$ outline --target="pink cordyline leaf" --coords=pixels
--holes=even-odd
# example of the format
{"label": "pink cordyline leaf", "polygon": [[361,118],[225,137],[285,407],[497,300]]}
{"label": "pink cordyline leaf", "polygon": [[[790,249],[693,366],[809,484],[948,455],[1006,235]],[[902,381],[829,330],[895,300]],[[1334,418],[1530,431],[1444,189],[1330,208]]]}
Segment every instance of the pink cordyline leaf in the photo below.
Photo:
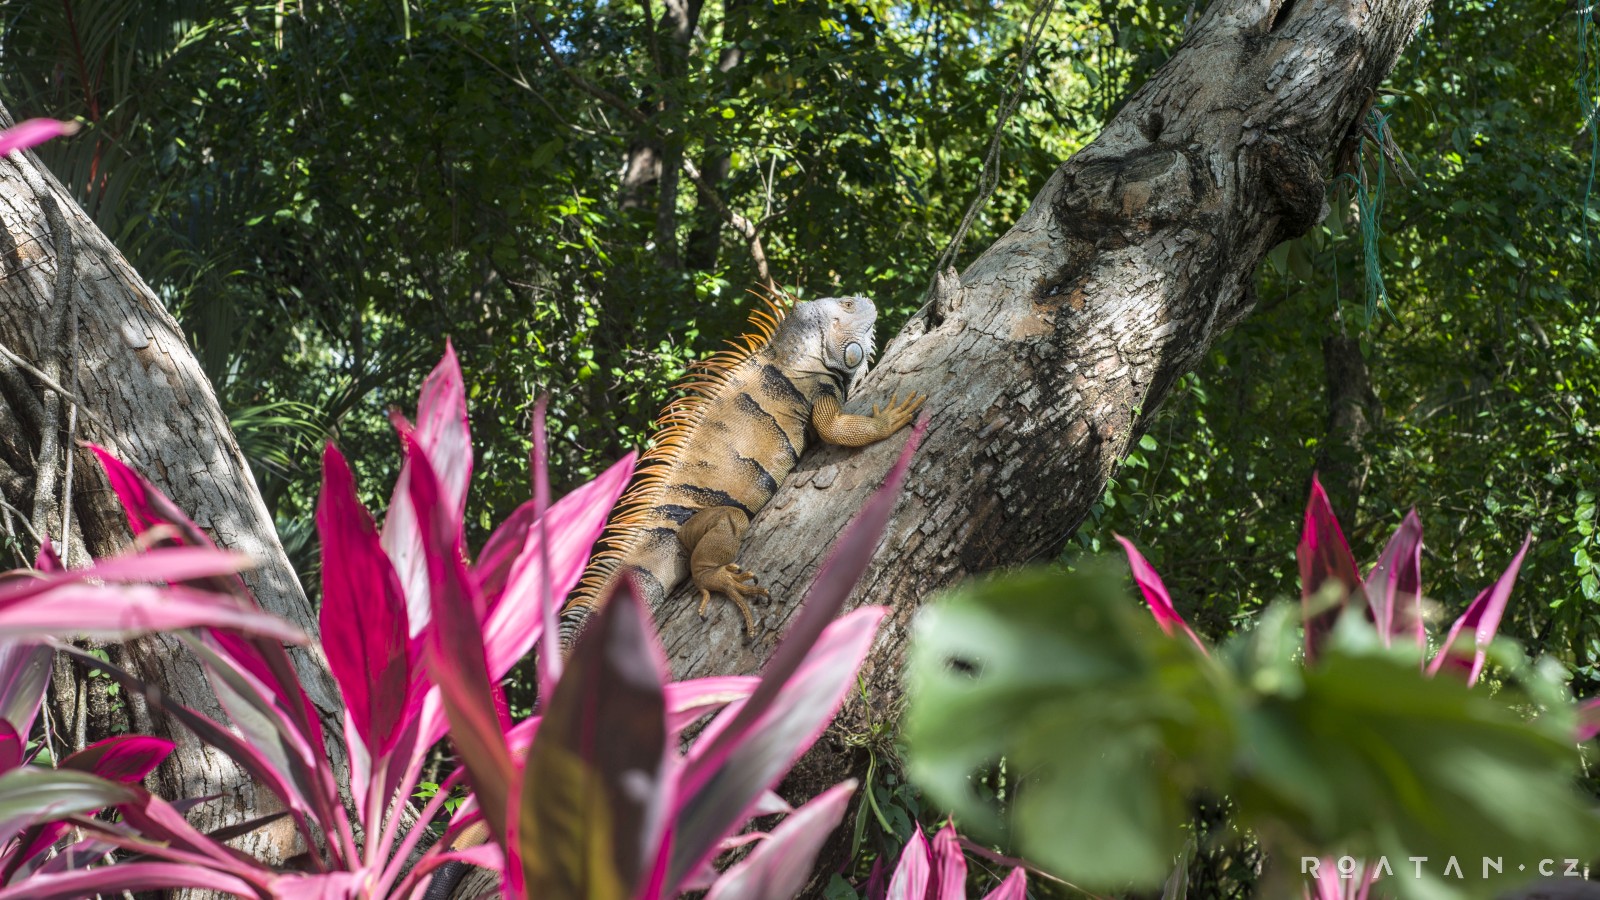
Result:
{"label": "pink cordyline leaf", "polygon": [[414,442],[407,445],[410,498],[416,512],[428,574],[428,596],[433,608],[424,639],[428,671],[436,684],[451,727],[452,739],[467,768],[468,776],[494,836],[504,845],[508,805],[507,789],[512,779],[512,764],[492,703],[492,688],[479,626],[483,607],[462,561],[461,522],[443,496],[423,447]]}
{"label": "pink cordyline leaf", "polygon": [[813,863],[823,843],[842,818],[857,782],[852,779],[830,788],[784,819],[758,847],[727,870],[710,889],[704,900],[788,900],[799,895],[810,875]]}
{"label": "pink cordyline leaf", "polygon": [[56,120],[45,118],[35,118],[26,120],[0,132],[0,155],[31,148],[54,138],[76,133],[80,127],[77,122]]}
{"label": "pink cordyline leaf", "polygon": [[505,589],[513,564],[521,554],[528,540],[529,531],[536,517],[535,502],[531,499],[523,503],[495,529],[475,558],[472,567],[472,574],[490,612],[497,606]]}
{"label": "pink cordyline leaf", "polygon": [[118,638],[138,633],[200,627],[237,629],[283,642],[306,643],[309,639],[297,627],[277,617],[257,610],[241,608],[229,597],[178,587],[161,588],[139,585],[96,585],[67,582],[32,598],[0,608],[0,638],[37,639],[63,634],[105,638]]}
{"label": "pink cordyline leaf", "polygon": [[[1468,685],[1475,684],[1485,664],[1488,648],[1498,630],[1520,567],[1532,541],[1530,533],[1508,567],[1494,583],[1478,595],[1465,612],[1453,625],[1428,670],[1430,675],[1435,675],[1446,664],[1464,673]],[[1467,629],[1473,634],[1471,655],[1457,647],[1458,640]]]}
{"label": "pink cordyline leaf", "polygon": [[1319,647],[1340,613],[1339,607],[1313,614],[1308,605],[1325,584],[1331,581],[1341,584],[1347,596],[1361,589],[1361,582],[1355,561],[1318,478],[1314,474],[1311,493],[1306,509],[1302,536],[1298,549],[1298,557],[1303,600],[1308,606],[1305,622],[1307,660],[1313,660]]}
{"label": "pink cordyline leaf", "polygon": [[564,675],[554,687],[526,763],[518,829],[526,889],[531,897],[580,897],[604,886],[615,886],[618,897],[633,897],[648,879],[660,842],[666,795],[667,737],[663,686],[669,674],[648,614],[631,579],[624,578],[574,647]]}
{"label": "pink cordyline leaf", "polygon": [[[206,639],[221,646],[236,661],[281,698],[305,738],[323,755],[324,742],[320,722],[309,698],[301,687],[287,653],[279,641],[246,636],[223,631],[212,631]],[[101,447],[89,445],[99,460],[112,487],[123,507],[131,530],[136,537],[161,526],[168,526],[177,536],[166,542],[216,550],[214,543],[180,508],[136,472]],[[220,593],[235,593],[242,604],[258,606],[236,574],[211,578],[189,579],[197,586]]]}
{"label": "pink cordyline leaf", "polygon": [[953,823],[947,822],[936,835],[931,843],[929,856],[932,870],[932,882],[928,900],[966,900],[966,885],[967,865]]}
{"label": "pink cordyline leaf", "polygon": [[0,775],[21,765],[26,757],[26,743],[9,721],[0,718]]}
{"label": "pink cordyline leaf", "polygon": [[911,839],[904,849],[889,884],[886,896],[888,900],[924,900],[931,880],[930,851],[920,825],[918,825]]}
{"label": "pink cordyline leaf", "polygon": [[496,871],[502,870],[505,865],[505,856],[501,846],[492,842],[486,842],[472,847],[456,850],[430,853],[419,861],[411,873],[418,877],[429,873],[441,866],[451,862],[458,861]]}
{"label": "pink cordyline leaf", "polygon": [[1590,740],[1600,733],[1600,698],[1595,698],[1582,703],[1578,710],[1578,717],[1577,740],[1581,742]]}
{"label": "pink cordyline leaf", "polygon": [[0,891],[0,900],[70,900],[102,894],[119,896],[126,891],[148,891],[188,887],[217,891],[227,895],[250,897],[259,894],[251,884],[237,877],[199,866],[168,862],[124,862],[117,865],[59,873],[37,873],[20,884]]}
{"label": "pink cordyline leaf", "polygon": [[551,589],[550,579],[551,557],[547,510],[550,504],[550,492],[547,467],[546,426],[547,395],[541,395],[534,406],[532,427],[532,451],[530,457],[535,507],[537,515],[533,530],[538,539],[537,547],[540,577],[535,587],[541,624],[540,653],[536,662],[539,696],[550,696],[561,677],[564,661],[559,642],[558,622],[559,614],[557,597]]}
{"label": "pink cordyline leaf", "polygon": [[1175,626],[1181,629],[1204,654],[1209,655],[1209,650],[1176,610],[1169,593],[1159,575],[1131,541],[1114,533],[1114,538],[1121,544],[1127,556],[1134,579],[1147,602],[1153,616],[1164,632],[1170,636]]}
{"label": "pink cordyline leaf", "polygon": [[1422,525],[1414,507],[1408,513],[1387,544],[1378,561],[1368,573],[1364,586],[1370,610],[1383,643],[1388,647],[1395,636],[1408,635],[1420,650],[1426,648],[1426,637],[1421,607],[1421,573]]}
{"label": "pink cordyline leaf", "polygon": [[0,847],[30,827],[68,816],[93,812],[128,801],[135,795],[132,788],[82,772],[28,767],[20,767],[0,775]]}
{"label": "pink cordyline leaf", "polygon": [[82,664],[95,666],[115,680],[124,691],[143,696],[147,703],[179,721],[206,743],[221,750],[299,814],[309,812],[308,800],[302,796],[272,760],[258,748],[236,736],[232,731],[190,708],[176,702],[166,693],[143,683],[115,665],[90,656],[70,645],[63,645],[58,648],[72,656]]}
{"label": "pink cordyline leaf", "polygon": [[132,533],[137,537],[158,526],[169,525],[177,530],[180,542],[194,546],[212,546],[212,542],[184,512],[140,475],[103,448],[90,444],[89,449],[96,454],[112,487],[123,507]]}
{"label": "pink cordyline leaf", "polygon": [[45,535],[34,564],[34,568],[47,573],[52,573],[64,571],[65,567],[54,549],[48,535]]}
{"label": "pink cordyline leaf", "polygon": [[410,491],[410,444],[418,444],[429,460],[443,504],[457,522],[464,514],[467,488],[472,470],[472,453],[463,378],[452,344],[447,341],[445,355],[423,383],[418,405],[417,423],[414,428],[397,412],[390,415],[408,450],[408,462],[402,467],[384,523],[382,545],[395,568],[405,592],[411,634],[418,634],[432,614],[428,593],[430,583],[422,546],[421,522]]}
{"label": "pink cordyline leaf", "polygon": [[864,894],[866,900],[884,900],[887,894],[887,880],[891,873],[886,869],[883,856],[879,855],[874,861],[868,879]]}
{"label": "pink cordyline leaf", "polygon": [[754,676],[713,676],[704,678],[668,683],[665,687],[669,732],[676,733],[700,718],[733,702],[747,699],[761,679]]}
{"label": "pink cordyline leaf", "polygon": [[694,794],[717,772],[733,749],[746,737],[778,693],[789,688],[791,675],[802,665],[824,629],[836,617],[866,569],[891,514],[916,449],[926,429],[928,420],[925,413],[915,424],[897,460],[881,484],[833,546],[785,634],[765,666],[757,689],[734,717],[713,736],[705,733],[687,763],[682,788],[686,796]]}
{"label": "pink cordyline leaf", "polygon": [[[60,768],[83,772],[122,784],[133,784],[140,781],[172,752],[175,744],[164,739],[139,735],[122,735],[108,738],[66,757],[61,761]],[[34,827],[20,837],[18,849],[0,873],[0,883],[9,882],[18,869],[29,860],[53,846],[72,826],[68,821],[55,821]]]}
{"label": "pink cordyline leaf", "polygon": [[[522,852],[524,819],[519,810],[519,815],[508,815],[505,838],[503,846],[504,858],[501,870],[501,896],[507,900],[531,900],[526,883],[527,871]],[[507,793],[510,798],[522,798],[527,790],[525,783],[528,771],[526,765],[514,765],[511,770]]]}
{"label": "pink cordyline leaf", "polygon": [[[613,507],[632,476],[637,454],[630,454],[593,480],[574,490],[549,507],[545,518],[550,570],[549,587],[551,597],[558,602],[575,588],[593,547]],[[523,548],[512,565],[501,599],[494,606],[484,627],[484,640],[492,677],[500,678],[531,649],[544,630],[540,598],[545,555],[538,527],[529,527]]]}
{"label": "pink cordyline leaf", "polygon": [[107,738],[61,759],[60,767],[88,772],[107,779],[127,784],[139,782],[159,765],[176,747],[171,741],[157,737],[141,735],[121,735]]}
{"label": "pink cordyline leaf", "polygon": [[324,563],[322,567],[323,598],[320,614],[321,637],[327,658],[359,740],[373,759],[390,754],[408,721],[419,713],[425,681],[421,678],[417,644],[410,638],[404,598],[397,575],[381,547],[374,521],[359,500],[354,479],[345,459],[330,443],[324,450],[322,487],[316,516]]}
{"label": "pink cordyline leaf", "polygon": [[1012,870],[997,888],[987,895],[983,900],[1026,900],[1027,895],[1026,886],[1026,871],[1019,867]]}
{"label": "pink cordyline leaf", "polygon": [[278,898],[294,898],[298,900],[351,900],[362,897],[367,886],[368,874],[364,872],[334,871],[315,874],[287,874],[276,877],[271,884],[271,896]]}
{"label": "pink cordyline leaf", "polygon": [[214,692],[238,731],[281,772],[309,804],[319,822],[336,841],[328,849],[337,856],[354,856],[354,842],[343,807],[339,802],[333,774],[324,749],[312,745],[303,729],[294,722],[288,699],[276,693],[221,648],[180,633],[176,638],[201,660]]}
{"label": "pink cordyline leaf", "polygon": [[15,640],[0,641],[0,720],[8,723],[17,734],[30,734],[48,684],[53,650],[43,643]]}
{"label": "pink cordyline leaf", "polygon": [[[209,547],[171,547],[140,554],[114,557],[98,561],[86,568],[55,571],[42,576],[13,579],[0,587],[0,609],[43,593],[60,585],[87,581],[120,582],[201,582],[232,575],[252,564],[246,556]],[[222,593],[218,597],[232,601],[232,596]]]}
{"label": "pink cordyline leaf", "polygon": [[[668,892],[713,853],[719,841],[746,820],[754,804],[822,734],[855,683],[855,673],[867,652],[886,609],[882,607],[864,607],[844,616],[825,630],[797,671],[785,679],[785,684],[698,790],[690,793],[681,784],[666,885]],[[755,698],[727,709],[701,734],[703,743],[755,702]]]}

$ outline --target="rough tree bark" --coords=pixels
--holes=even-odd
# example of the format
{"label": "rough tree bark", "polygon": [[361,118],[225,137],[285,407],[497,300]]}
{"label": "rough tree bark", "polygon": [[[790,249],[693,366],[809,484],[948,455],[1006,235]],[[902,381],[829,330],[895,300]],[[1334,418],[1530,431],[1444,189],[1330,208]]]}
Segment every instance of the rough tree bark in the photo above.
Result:
{"label": "rough tree bark", "polygon": [[[0,160],[0,252],[0,342],[8,353],[0,355],[0,491],[10,506],[28,510],[39,475],[61,466],[66,453],[73,453],[70,542],[98,557],[119,552],[129,541],[124,519],[92,455],[71,446],[60,432],[72,417],[51,418],[39,398],[48,388],[28,368],[49,372],[51,357],[61,358],[59,386],[83,402],[76,415],[76,436],[102,445],[144,474],[222,546],[249,554],[259,564],[245,578],[264,607],[316,634],[315,615],[279,543],[273,523],[209,382],[175,320],[121,254],[31,153]],[[188,732],[134,705],[134,725],[173,739],[178,749],[157,772],[158,792],[169,798],[221,795],[190,815],[205,830],[274,809],[276,804],[224,755],[200,743]],[[198,663],[173,640],[150,636],[122,646],[123,657],[141,677],[186,704],[226,722]],[[344,764],[339,697],[318,647],[291,651],[300,678],[322,716],[336,764]],[[267,828],[241,839],[241,848],[274,862],[295,853],[292,828]],[[68,297],[75,299],[75,327],[57,329]],[[67,450],[59,456],[39,453],[48,435]],[[58,279],[58,256],[69,260],[70,278]],[[59,518],[48,519],[55,541],[60,542]],[[0,122],[10,125],[10,115],[0,108]],[[72,397],[60,397],[63,408],[75,405]],[[51,223],[65,227],[67,242]],[[46,215],[51,198],[58,210]]]}
{"label": "rough tree bark", "polygon": [[1336,515],[1349,533],[1356,530],[1361,497],[1371,463],[1365,440],[1381,414],[1381,406],[1371,383],[1368,366],[1358,338],[1344,333],[1331,333],[1324,337],[1322,345],[1327,406],[1327,431],[1317,456],[1317,471]]}
{"label": "rough tree bark", "polygon": [[[1197,365],[1217,338],[1251,311],[1255,268],[1272,246],[1304,233],[1322,216],[1330,160],[1422,19],[1428,0],[1214,0],[1170,60],[1125,105],[1099,137],[1052,174],[1023,218],[961,274],[942,277],[929,304],[894,338],[856,393],[855,409],[909,390],[927,393],[931,424],[885,536],[852,601],[893,606],[863,673],[874,705],[893,708],[911,619],[928,594],[981,571],[1053,558],[1103,490],[1106,480],[1178,379]],[[762,610],[760,638],[747,642],[731,605],[718,605],[707,623],[682,589],[654,610],[676,677],[755,671],[763,663],[831,543],[878,483],[902,444],[896,439],[862,451],[821,450],[808,454],[749,530],[738,563],[759,574],[778,601]],[[836,781],[850,761],[836,757],[822,763]]]}

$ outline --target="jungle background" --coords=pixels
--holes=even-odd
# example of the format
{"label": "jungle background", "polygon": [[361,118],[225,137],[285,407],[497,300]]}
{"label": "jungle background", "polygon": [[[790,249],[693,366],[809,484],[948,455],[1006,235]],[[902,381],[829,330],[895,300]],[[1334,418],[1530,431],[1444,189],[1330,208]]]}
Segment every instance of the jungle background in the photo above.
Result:
{"label": "jungle background", "polygon": [[[38,0],[0,4],[0,91],[13,115],[80,119],[86,130],[38,152],[177,315],[216,387],[308,591],[316,591],[313,515],[321,442],[335,435],[367,486],[390,485],[400,461],[385,413],[406,400],[449,336],[464,362],[479,458],[473,505],[485,530],[528,496],[525,466],[532,399],[549,393],[556,488],[579,483],[649,436],[649,424],[688,365],[742,331],[763,256],[774,279],[801,297],[863,292],[880,305],[880,346],[921,303],[939,258],[983,184],[986,150],[1003,106],[1021,85],[991,168],[997,184],[955,257],[958,266],[1008,228],[1055,166],[1087,141],[1179,43],[1197,8],[1186,0],[1049,3],[1042,42],[1023,65],[1027,25],[1040,6],[1013,2],[841,3],[806,0],[536,4],[480,0],[230,3],[171,0]],[[1068,562],[1108,547],[1113,530],[1136,539],[1179,597],[1179,610],[1211,639],[1227,636],[1266,599],[1296,593],[1295,535],[1312,472],[1320,469],[1358,557],[1368,559],[1413,503],[1425,520],[1428,595],[1458,608],[1502,568],[1528,530],[1535,537],[1502,633],[1566,667],[1579,698],[1600,685],[1600,566],[1594,514],[1600,467],[1593,427],[1600,382],[1600,198],[1595,195],[1600,48],[1592,5],[1438,0],[1339,167],[1327,219],[1311,234],[1277,250],[1258,274],[1258,308],[1175,393],[1065,552]]]}

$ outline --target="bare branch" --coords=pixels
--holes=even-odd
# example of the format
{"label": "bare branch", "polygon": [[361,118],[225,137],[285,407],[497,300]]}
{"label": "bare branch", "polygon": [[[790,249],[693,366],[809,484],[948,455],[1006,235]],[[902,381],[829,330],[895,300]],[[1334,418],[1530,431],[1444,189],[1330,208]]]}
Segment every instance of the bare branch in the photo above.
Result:
{"label": "bare branch", "polygon": [[40,442],[36,471],[32,526],[37,533],[46,534],[57,509],[56,487],[59,479],[57,460],[61,454],[62,408],[62,391],[49,385],[61,380],[63,367],[70,364],[70,349],[76,338],[75,249],[70,229],[55,193],[44,177],[37,159],[13,155],[11,159],[43,210],[54,240],[56,276],[50,303],[55,314],[42,354],[43,371],[41,379],[47,381],[43,396],[43,415],[39,432]]}

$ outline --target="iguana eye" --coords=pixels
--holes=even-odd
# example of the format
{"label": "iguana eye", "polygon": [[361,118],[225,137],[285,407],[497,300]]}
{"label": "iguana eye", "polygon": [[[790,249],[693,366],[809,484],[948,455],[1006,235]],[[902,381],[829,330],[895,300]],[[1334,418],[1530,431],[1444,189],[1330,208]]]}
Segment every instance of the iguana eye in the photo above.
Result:
{"label": "iguana eye", "polygon": [[847,367],[854,368],[860,365],[864,358],[864,351],[861,345],[855,342],[851,342],[844,347],[844,357]]}

